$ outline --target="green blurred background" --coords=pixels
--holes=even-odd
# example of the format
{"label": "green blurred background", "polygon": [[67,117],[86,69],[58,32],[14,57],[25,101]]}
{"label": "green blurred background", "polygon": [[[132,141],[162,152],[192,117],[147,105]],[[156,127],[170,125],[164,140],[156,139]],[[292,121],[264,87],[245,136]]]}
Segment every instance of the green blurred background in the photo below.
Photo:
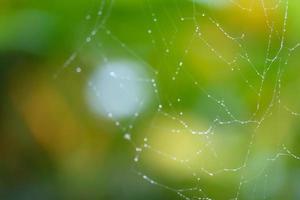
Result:
{"label": "green blurred background", "polygon": [[[300,1],[288,0],[286,32],[282,38],[286,1],[264,0],[200,0],[196,1],[180,0],[59,0],[48,1],[26,0],[0,0],[0,58],[1,94],[0,147],[0,199],[113,199],[185,199],[178,194],[182,188],[198,188],[184,193],[191,199],[208,197],[214,199],[300,199],[300,160],[299,136],[300,88],[299,49],[292,49],[299,41]],[[112,63],[133,64],[139,68],[137,75],[134,67],[124,73],[132,83],[138,85],[136,91],[130,88],[115,90],[115,86],[106,90],[101,84],[112,82],[97,82],[103,75],[101,70]],[[103,88],[112,98],[113,105],[126,110],[126,99],[121,92],[137,92],[144,100],[132,105],[137,111],[120,117],[106,117],[109,113],[97,99]],[[263,74],[264,68],[276,54],[283,40],[285,44],[267,73],[263,75],[265,80],[260,97],[259,92],[261,78],[257,73]],[[218,121],[249,120],[257,121],[264,119],[258,127],[256,123],[218,123]],[[214,129],[210,136],[194,135],[192,130],[207,130],[211,125]],[[188,160],[188,166],[175,160]],[[224,169],[241,168],[227,173]],[[230,37],[239,37],[244,33],[243,39],[233,39]],[[126,142],[126,133],[133,139]],[[145,180],[144,174],[156,183]],[[93,86],[95,80],[99,85],[100,89]],[[269,36],[272,46],[268,49]],[[138,154],[139,162],[133,161]],[[67,59],[76,55],[69,63]],[[245,51],[251,60],[245,57]],[[257,111],[257,102],[261,103]],[[150,145],[151,150],[143,146]],[[215,174],[210,176],[207,171]]]}

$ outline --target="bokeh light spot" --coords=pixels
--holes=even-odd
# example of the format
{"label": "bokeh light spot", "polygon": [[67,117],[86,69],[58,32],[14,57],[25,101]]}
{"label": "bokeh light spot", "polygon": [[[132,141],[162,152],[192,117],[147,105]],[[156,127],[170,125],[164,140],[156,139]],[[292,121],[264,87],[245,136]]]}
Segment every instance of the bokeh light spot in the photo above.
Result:
{"label": "bokeh light spot", "polygon": [[143,65],[130,61],[114,61],[116,62],[111,62],[99,67],[92,75],[89,81],[88,93],[87,94],[88,103],[92,110],[98,114],[105,116],[109,118],[114,118],[118,119],[123,118],[136,116],[136,113],[138,113],[145,108],[145,106],[149,100],[151,95],[147,87],[150,81],[148,81]]}

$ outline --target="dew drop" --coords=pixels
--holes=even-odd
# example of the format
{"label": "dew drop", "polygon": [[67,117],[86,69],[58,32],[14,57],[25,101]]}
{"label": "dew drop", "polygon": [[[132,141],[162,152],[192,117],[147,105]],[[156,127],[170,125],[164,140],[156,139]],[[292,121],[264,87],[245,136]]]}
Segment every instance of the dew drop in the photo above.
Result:
{"label": "dew drop", "polygon": [[86,42],[90,42],[91,41],[91,37],[87,37],[86,40]]}
{"label": "dew drop", "polygon": [[80,73],[82,71],[81,67],[77,67],[76,70],[77,73]]}
{"label": "dew drop", "polygon": [[129,140],[131,140],[131,135],[128,133],[127,133],[124,135],[124,139]]}

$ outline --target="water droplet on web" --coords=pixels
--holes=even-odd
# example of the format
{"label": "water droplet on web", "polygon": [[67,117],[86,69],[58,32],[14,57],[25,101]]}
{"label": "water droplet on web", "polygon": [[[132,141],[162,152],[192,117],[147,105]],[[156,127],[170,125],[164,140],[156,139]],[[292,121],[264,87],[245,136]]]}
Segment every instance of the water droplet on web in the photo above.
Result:
{"label": "water droplet on web", "polygon": [[91,19],[91,15],[87,15],[86,18],[86,20],[90,20]]}
{"label": "water droplet on web", "polygon": [[113,72],[110,72],[110,76],[115,78],[116,76],[115,72],[111,71]]}
{"label": "water droplet on web", "polygon": [[76,70],[77,73],[80,73],[82,71],[81,67],[77,67]]}
{"label": "water droplet on web", "polygon": [[124,134],[124,139],[129,140],[131,140],[131,135],[129,133],[125,133],[127,134]]}
{"label": "water droplet on web", "polygon": [[141,148],[137,147],[136,150],[136,152],[141,152],[143,150]]}

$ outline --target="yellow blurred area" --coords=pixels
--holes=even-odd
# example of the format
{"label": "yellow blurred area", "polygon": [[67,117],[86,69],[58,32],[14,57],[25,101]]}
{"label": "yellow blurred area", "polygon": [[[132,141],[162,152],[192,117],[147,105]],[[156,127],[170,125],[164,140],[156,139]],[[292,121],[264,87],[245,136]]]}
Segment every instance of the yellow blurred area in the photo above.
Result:
{"label": "yellow blurred area", "polygon": [[66,99],[59,91],[55,83],[54,79],[50,81],[41,74],[35,71],[36,75],[25,72],[26,73],[15,74],[9,85],[9,95],[13,103],[14,108],[18,111],[29,129],[35,142],[45,150],[50,157],[55,163],[61,174],[69,174],[71,179],[88,181],[99,169],[103,160],[110,142],[110,138],[102,131],[92,129],[82,122],[79,116],[75,112],[73,108],[68,104]]}

